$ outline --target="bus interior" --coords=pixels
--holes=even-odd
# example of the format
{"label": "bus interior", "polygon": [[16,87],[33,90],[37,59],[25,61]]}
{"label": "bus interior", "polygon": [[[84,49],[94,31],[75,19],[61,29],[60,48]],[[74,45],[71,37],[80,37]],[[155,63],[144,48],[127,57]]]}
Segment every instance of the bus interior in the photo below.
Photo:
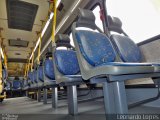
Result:
{"label": "bus interior", "polygon": [[82,119],[103,120],[160,120],[160,114],[160,51],[160,0],[0,0],[0,119],[5,120],[78,120]]}

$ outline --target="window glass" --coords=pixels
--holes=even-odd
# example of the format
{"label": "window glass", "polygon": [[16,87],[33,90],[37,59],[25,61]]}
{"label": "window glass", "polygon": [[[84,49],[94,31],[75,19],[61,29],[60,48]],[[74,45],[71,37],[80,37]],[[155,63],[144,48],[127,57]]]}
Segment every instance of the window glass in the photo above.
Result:
{"label": "window glass", "polygon": [[57,50],[67,50],[67,48],[65,47],[58,47]]}
{"label": "window glass", "polygon": [[158,0],[107,0],[107,11],[109,15],[120,18],[122,22],[123,25],[122,26],[123,29],[136,43],[141,42],[147,39],[157,35],[160,33],[160,1]]}
{"label": "window glass", "polygon": [[92,11],[94,14],[96,19],[95,22],[98,27],[103,31],[103,26],[102,22],[100,18],[100,6],[98,4]]}
{"label": "window glass", "polygon": [[75,46],[73,41],[72,34],[71,32],[69,36],[70,38],[70,44],[73,46]]}

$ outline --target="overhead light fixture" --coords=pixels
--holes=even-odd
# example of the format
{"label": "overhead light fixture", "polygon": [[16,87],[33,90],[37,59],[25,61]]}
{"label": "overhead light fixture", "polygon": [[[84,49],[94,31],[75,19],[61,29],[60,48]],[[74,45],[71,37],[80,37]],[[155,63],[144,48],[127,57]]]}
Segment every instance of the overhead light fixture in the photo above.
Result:
{"label": "overhead light fixture", "polygon": [[[53,18],[54,14],[55,13],[51,12],[50,16],[45,25],[42,31],[41,36],[42,38],[44,34],[45,33],[49,25],[51,19]],[[37,48],[40,42],[40,37],[39,37],[35,47],[31,55],[30,58],[31,59],[33,55],[33,52],[35,52],[35,51]]]}
{"label": "overhead light fixture", "polygon": [[40,44],[40,36],[36,44],[34,51],[35,53],[36,47],[37,49],[39,42]]}
{"label": "overhead light fixture", "polygon": [[60,24],[56,30],[55,34],[57,34],[60,29],[67,20],[69,18],[69,14],[62,22],[61,25]]}
{"label": "overhead light fixture", "polygon": [[33,55],[33,51],[29,59],[30,61]]}
{"label": "overhead light fixture", "polygon": [[45,25],[42,31],[41,37],[42,36],[43,36],[47,29],[49,25],[51,19],[53,18],[54,14],[55,13],[51,12],[50,16]]}
{"label": "overhead light fixture", "polygon": [[71,10],[71,14],[79,4],[81,0],[78,0],[74,6]]}
{"label": "overhead light fixture", "polygon": [[4,56],[2,48],[0,48],[1,55],[4,60]]}

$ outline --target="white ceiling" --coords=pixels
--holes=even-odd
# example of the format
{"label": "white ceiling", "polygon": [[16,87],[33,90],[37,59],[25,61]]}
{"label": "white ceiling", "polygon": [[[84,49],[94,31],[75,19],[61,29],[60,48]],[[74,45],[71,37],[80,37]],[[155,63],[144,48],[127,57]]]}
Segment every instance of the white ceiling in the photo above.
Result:
{"label": "white ceiling", "polygon": [[[34,22],[35,26],[34,24],[32,31],[27,31],[15,29],[9,29],[8,26],[8,21],[4,19],[7,19],[6,1],[7,0],[0,0],[0,27],[1,27],[5,30],[2,33],[3,38],[5,38],[4,42],[3,42],[6,47],[5,49],[7,54],[7,57],[10,58],[17,58],[24,59],[28,58],[30,53],[31,53],[31,48],[34,47],[35,43],[37,40],[37,38],[36,31],[40,31],[41,29],[41,24],[42,24],[40,20],[45,20],[46,16],[47,16],[49,7],[48,0],[20,0],[23,1],[38,5],[39,6],[36,17]],[[8,39],[16,39],[19,38],[23,40],[29,41],[29,43],[28,48],[12,47],[8,46]],[[16,57],[15,53],[18,53],[17,52],[22,54],[17,56]]]}

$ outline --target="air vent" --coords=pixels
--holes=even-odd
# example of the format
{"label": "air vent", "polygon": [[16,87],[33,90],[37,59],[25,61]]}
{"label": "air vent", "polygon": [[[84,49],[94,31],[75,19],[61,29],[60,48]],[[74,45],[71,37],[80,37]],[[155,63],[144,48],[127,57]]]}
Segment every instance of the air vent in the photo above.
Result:
{"label": "air vent", "polygon": [[20,39],[14,40],[16,39],[9,39],[8,42],[9,42],[9,46],[18,47],[28,47],[29,42],[27,41],[25,41]]}
{"label": "air vent", "polygon": [[22,55],[19,53],[15,53],[15,55]]}
{"label": "air vent", "polygon": [[8,28],[17,29],[29,31],[32,31],[33,26],[36,14],[37,14],[38,6],[38,5],[33,4],[22,1],[16,0],[6,0],[7,6],[8,23]]}

